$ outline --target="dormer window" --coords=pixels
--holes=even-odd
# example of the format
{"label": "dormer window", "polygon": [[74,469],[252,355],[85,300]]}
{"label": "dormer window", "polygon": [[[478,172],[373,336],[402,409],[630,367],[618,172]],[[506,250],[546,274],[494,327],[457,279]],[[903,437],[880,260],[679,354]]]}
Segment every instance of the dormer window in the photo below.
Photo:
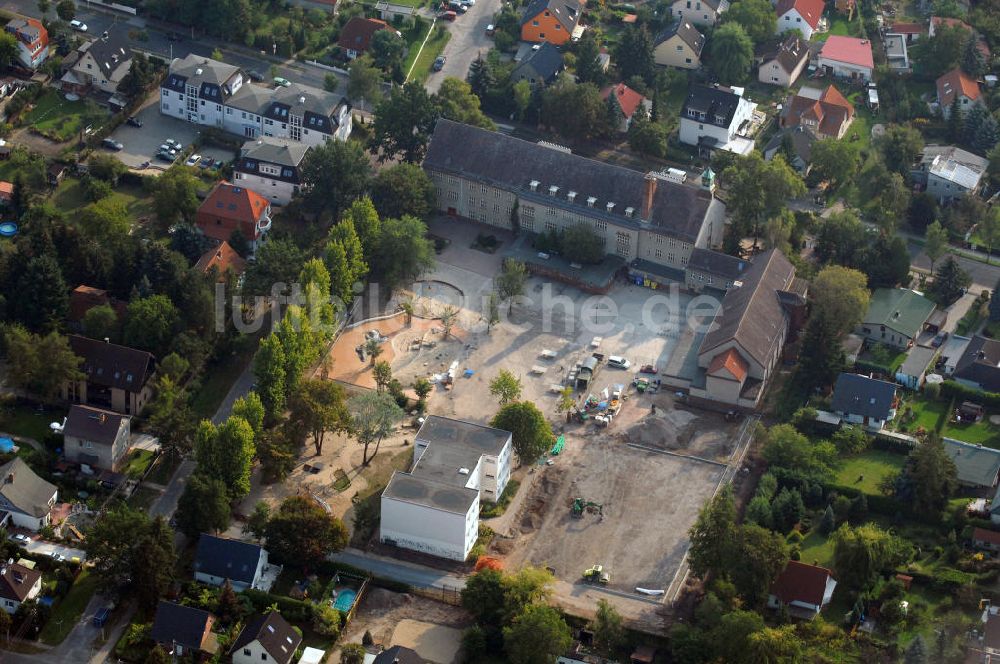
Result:
{"label": "dormer window", "polygon": [[533,180],[529,183],[529,187],[532,192],[536,192],[539,184],[541,183],[537,180]]}
{"label": "dormer window", "polygon": [[573,191],[569,191],[567,195],[567,199],[570,203],[575,202],[575,197],[577,196],[577,192]]}
{"label": "dormer window", "polygon": [[587,202],[587,207],[593,208],[598,198],[594,197],[588,197]]}
{"label": "dormer window", "polygon": [[631,218],[633,217],[634,209],[633,207],[627,207],[625,210],[625,217],[627,218]]}
{"label": "dormer window", "polygon": [[615,202],[608,202],[606,205],[606,210],[608,213],[612,213],[615,206]]}
{"label": "dormer window", "polygon": [[555,185],[553,185],[549,187],[549,195],[552,196],[556,196],[557,193],[559,189],[559,187]]}

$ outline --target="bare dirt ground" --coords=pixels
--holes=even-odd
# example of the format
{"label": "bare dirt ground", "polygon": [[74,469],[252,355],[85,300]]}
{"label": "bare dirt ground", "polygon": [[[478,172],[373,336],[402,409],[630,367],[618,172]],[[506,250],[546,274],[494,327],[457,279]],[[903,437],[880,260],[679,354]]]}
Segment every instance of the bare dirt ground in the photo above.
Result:
{"label": "bare dirt ground", "polygon": [[[471,625],[471,618],[463,609],[415,595],[396,593],[380,588],[373,588],[364,597],[351,623],[343,632],[340,643],[360,643],[366,630],[370,631],[376,644],[387,648],[393,645],[402,645],[414,648],[422,657],[439,664],[455,663],[462,630]],[[339,653],[335,651],[328,661],[339,661]]]}

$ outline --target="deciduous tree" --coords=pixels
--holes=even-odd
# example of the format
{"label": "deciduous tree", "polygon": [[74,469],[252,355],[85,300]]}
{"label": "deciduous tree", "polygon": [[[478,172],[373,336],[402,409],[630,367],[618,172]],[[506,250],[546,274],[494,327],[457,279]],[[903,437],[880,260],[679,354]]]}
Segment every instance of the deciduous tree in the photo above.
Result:
{"label": "deciduous tree", "polygon": [[775,38],[777,23],[777,17],[773,6],[766,0],[742,0],[734,4],[722,15],[722,23],[735,23],[742,27],[755,45],[763,44]]}
{"label": "deciduous tree", "polygon": [[441,117],[466,124],[491,130],[495,130],[495,124],[481,110],[479,97],[474,93],[469,83],[454,77],[446,77],[437,93],[433,98]]}
{"label": "deciduous tree", "polygon": [[947,232],[938,221],[935,221],[927,227],[925,238],[924,253],[931,262],[931,270],[933,273],[934,265],[938,259],[942,257],[947,249],[947,243],[948,237]]}
{"label": "deciduous tree", "polygon": [[748,79],[751,65],[753,60],[754,44],[740,23],[730,22],[722,25],[716,29],[710,44],[711,67],[722,82],[728,84],[738,84],[744,82]]}
{"label": "deciduous tree", "polygon": [[305,496],[297,495],[285,499],[269,520],[266,529],[266,541],[267,549],[280,560],[291,562],[310,568],[322,562],[328,555],[344,548],[348,541],[348,532],[341,520],[329,514],[313,499]]}
{"label": "deciduous tree", "polygon": [[154,295],[131,301],[127,307],[123,332],[123,337],[126,345],[149,351],[155,355],[162,356],[175,336],[180,330],[180,312],[166,295]]}
{"label": "deciduous tree", "polygon": [[508,316],[512,310],[514,300],[523,294],[528,275],[526,267],[524,263],[511,259],[505,259],[501,273],[494,278],[496,290],[501,299],[508,302]]}
{"label": "deciduous tree", "polygon": [[393,89],[389,96],[378,103],[375,110],[375,118],[370,146],[382,162],[397,158],[410,163],[419,163],[423,158],[435,123],[439,116],[439,110],[421,83],[410,82]]}
{"label": "deciduous tree", "polygon": [[349,71],[349,76],[347,90],[349,98],[361,101],[363,107],[366,101],[369,105],[376,103],[382,96],[382,75],[369,55],[363,54],[352,61]]}
{"label": "deciduous tree", "polygon": [[859,271],[837,265],[831,265],[821,269],[810,288],[810,297],[812,305],[812,316],[821,318],[837,337],[855,328],[861,321],[867,311],[870,297],[866,276]]}
{"label": "deciduous tree", "polygon": [[821,178],[829,181],[832,189],[837,190],[852,179],[857,172],[860,164],[860,154],[855,145],[846,141],[830,138],[814,142],[810,153],[812,170]]}
{"label": "deciduous tree", "polygon": [[371,198],[381,218],[397,218],[407,214],[420,218],[427,218],[436,207],[436,195],[433,183],[422,168],[414,164],[400,163],[382,170],[373,180],[371,190]]}
{"label": "deciduous tree", "polygon": [[354,141],[327,141],[309,150],[302,164],[303,198],[304,207],[309,211],[317,214],[325,213],[335,220],[355,200],[368,190],[372,169],[368,158],[360,144]]}
{"label": "deciduous tree", "polygon": [[154,210],[160,227],[166,229],[178,220],[188,223],[192,223],[200,203],[197,194],[202,185],[189,169],[181,165],[175,165],[156,178],[153,194]]}
{"label": "deciduous tree", "polygon": [[[391,394],[379,392],[365,392],[349,399],[347,405],[350,416],[350,431],[357,441],[364,446],[363,457],[363,465],[367,466],[377,453],[382,439],[393,432],[405,414]],[[374,443],[374,449],[369,457],[369,448]]]}
{"label": "deciduous tree", "polygon": [[625,642],[625,634],[621,616],[613,606],[605,599],[598,600],[595,620],[591,624],[591,629],[594,634],[594,642],[601,653],[607,657],[614,658],[617,652]]}
{"label": "deciduous tree", "polygon": [[834,558],[833,562],[837,577],[847,587],[855,589],[863,589],[883,570],[891,569],[905,560],[907,556],[907,546],[895,536],[873,524],[865,524],[857,527],[842,525],[832,536],[834,547]]}
{"label": "deciduous tree", "polygon": [[720,491],[702,508],[696,521],[689,531],[690,546],[689,557],[692,572],[700,578],[705,579],[709,574],[724,575],[732,558],[733,553],[732,549],[736,531],[736,514],[732,490],[727,486]]}
{"label": "deciduous tree", "polygon": [[249,494],[251,466],[255,453],[254,432],[250,424],[241,418],[232,416],[218,427],[206,420],[199,425],[195,440],[195,455],[200,471],[223,482],[226,487],[230,501],[237,501]]}
{"label": "deciduous tree", "polygon": [[179,529],[190,538],[195,539],[202,533],[214,534],[228,528],[231,514],[227,489],[221,480],[207,475],[203,472],[196,472],[188,481],[178,501],[177,522]]}
{"label": "deciduous tree", "polygon": [[276,335],[272,333],[261,342],[258,352],[254,359],[253,369],[262,402],[270,419],[276,419],[283,410],[287,399],[285,366],[286,362],[284,350],[280,341]]}
{"label": "deciduous tree", "polygon": [[372,273],[390,292],[399,286],[414,280],[434,265],[434,244],[426,237],[427,227],[420,219],[407,215],[397,219],[384,219],[381,224],[381,230],[370,261]]}
{"label": "deciduous tree", "polygon": [[508,370],[505,369],[500,371],[494,379],[490,381],[489,388],[492,395],[498,398],[500,405],[504,406],[511,402],[517,401],[521,395],[523,386],[521,380]]}
{"label": "deciduous tree", "polygon": [[908,177],[910,169],[917,155],[922,151],[924,144],[922,136],[919,131],[908,125],[890,125],[882,136],[876,141],[876,145],[881,155],[885,165],[890,170],[904,177]]}
{"label": "deciduous tree", "polygon": [[532,402],[513,402],[503,406],[491,422],[491,426],[511,432],[513,448],[518,457],[520,463],[530,463],[539,458],[543,453],[549,449],[554,441],[550,425],[540,410]]}
{"label": "deciduous tree", "polygon": [[545,661],[553,661],[572,645],[572,635],[569,627],[556,609],[540,604],[534,604],[525,608],[524,612],[517,616],[509,627],[504,628],[504,646],[508,660],[514,664],[533,664]]}

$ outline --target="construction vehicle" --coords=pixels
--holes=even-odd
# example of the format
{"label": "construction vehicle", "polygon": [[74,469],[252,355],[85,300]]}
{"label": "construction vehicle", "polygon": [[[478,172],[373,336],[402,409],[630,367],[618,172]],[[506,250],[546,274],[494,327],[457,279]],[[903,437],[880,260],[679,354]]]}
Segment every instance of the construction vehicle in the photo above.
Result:
{"label": "construction vehicle", "polygon": [[584,571],[583,576],[584,580],[593,583],[608,584],[610,581],[610,573],[603,570],[603,565],[596,564]]}
{"label": "construction vehicle", "polygon": [[603,516],[603,505],[580,498],[575,498],[571,507],[571,515],[575,518],[582,518],[585,511],[595,512]]}

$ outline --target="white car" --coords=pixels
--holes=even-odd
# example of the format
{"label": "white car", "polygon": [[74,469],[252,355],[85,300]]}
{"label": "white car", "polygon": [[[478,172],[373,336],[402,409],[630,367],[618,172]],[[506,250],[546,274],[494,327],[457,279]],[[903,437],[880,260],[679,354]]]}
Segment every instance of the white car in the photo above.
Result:
{"label": "white car", "polygon": [[77,31],[84,32],[88,32],[88,26],[81,21],[74,19],[70,21],[71,28]]}
{"label": "white car", "polygon": [[629,369],[631,365],[630,361],[623,357],[617,356],[608,356],[608,366],[621,369]]}
{"label": "white car", "polygon": [[185,165],[188,166],[196,166],[201,159],[201,155],[193,154],[186,160]]}
{"label": "white car", "polygon": [[30,538],[24,534],[18,533],[13,536],[14,541],[18,542],[20,544],[25,545],[30,542]]}

